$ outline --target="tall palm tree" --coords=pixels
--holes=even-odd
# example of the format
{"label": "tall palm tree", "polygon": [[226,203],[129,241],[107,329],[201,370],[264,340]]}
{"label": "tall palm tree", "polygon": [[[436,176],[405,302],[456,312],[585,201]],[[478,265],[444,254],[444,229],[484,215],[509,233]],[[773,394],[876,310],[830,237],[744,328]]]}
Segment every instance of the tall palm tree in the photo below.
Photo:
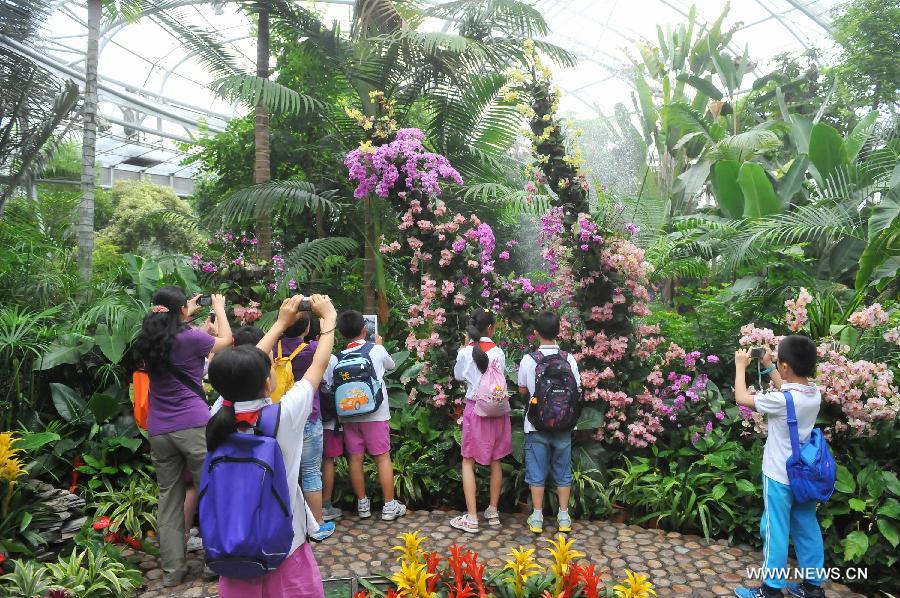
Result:
{"label": "tall palm tree", "polygon": [[81,185],[81,197],[78,207],[78,215],[76,227],[78,272],[83,280],[88,281],[92,275],[92,257],[94,245],[94,187],[98,104],[97,89],[98,79],[97,75],[99,58],[98,42],[102,8],[101,0],[87,0],[88,16],[88,25],[87,48],[85,64],[85,77],[84,98],[82,111],[83,121]]}
{"label": "tall palm tree", "polygon": [[[261,99],[255,107],[255,150],[254,183],[258,185],[269,182],[271,177],[270,150],[269,115],[267,108]],[[266,0],[260,3],[258,16],[256,75],[260,79],[265,80],[269,77],[270,43],[270,17],[269,4]],[[257,232],[261,257],[267,260],[272,258],[272,221],[270,215],[261,215],[257,221]]]}

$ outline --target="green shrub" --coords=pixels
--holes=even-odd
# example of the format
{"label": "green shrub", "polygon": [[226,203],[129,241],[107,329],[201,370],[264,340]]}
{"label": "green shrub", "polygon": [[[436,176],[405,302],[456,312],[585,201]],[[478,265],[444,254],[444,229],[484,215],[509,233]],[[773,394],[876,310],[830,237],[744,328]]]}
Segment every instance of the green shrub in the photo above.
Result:
{"label": "green shrub", "polygon": [[34,561],[17,560],[13,561],[14,571],[0,577],[0,587],[3,591],[3,595],[14,596],[25,598],[36,598],[43,597],[49,589],[49,583],[46,566]]}
{"label": "green shrub", "polygon": [[144,181],[120,181],[115,184],[110,193],[116,208],[110,223],[102,232],[102,236],[125,252],[162,253],[188,253],[196,247],[200,240],[189,204],[178,196],[169,188]]}
{"label": "green shrub", "polygon": [[110,531],[140,539],[148,529],[155,529],[157,523],[156,514],[158,502],[158,488],[156,482],[143,473],[131,478],[125,487],[117,490],[108,480],[104,480],[104,490],[95,493],[89,506],[95,517],[108,516],[111,521]]}
{"label": "green shrub", "polygon": [[80,598],[106,597],[121,597],[132,596],[142,583],[140,572],[129,568],[122,562],[114,558],[105,550],[94,550],[86,546],[83,550],[75,549],[66,557],[60,556],[57,562],[46,564],[49,585],[53,588],[67,589]]}

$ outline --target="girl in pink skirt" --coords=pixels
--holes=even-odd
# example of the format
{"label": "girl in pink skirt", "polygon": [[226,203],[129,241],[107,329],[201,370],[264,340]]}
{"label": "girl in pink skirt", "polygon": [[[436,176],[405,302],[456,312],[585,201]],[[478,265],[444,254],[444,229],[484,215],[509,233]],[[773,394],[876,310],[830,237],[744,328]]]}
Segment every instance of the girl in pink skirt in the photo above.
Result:
{"label": "girl in pink skirt", "polygon": [[500,524],[497,506],[499,501],[502,479],[501,459],[511,453],[511,425],[509,415],[494,417],[482,417],[476,414],[474,396],[482,376],[492,362],[497,362],[501,371],[505,371],[505,356],[502,350],[494,344],[491,338],[495,330],[495,316],[490,310],[477,310],[471,317],[467,330],[469,343],[458,351],[453,377],[466,383],[466,403],[463,415],[461,453],[463,458],[462,467],[462,476],[467,512],[450,520],[451,527],[470,533],[476,533],[478,528],[476,493],[475,462],[491,469],[490,488],[490,504],[483,514],[489,525],[496,526]]}

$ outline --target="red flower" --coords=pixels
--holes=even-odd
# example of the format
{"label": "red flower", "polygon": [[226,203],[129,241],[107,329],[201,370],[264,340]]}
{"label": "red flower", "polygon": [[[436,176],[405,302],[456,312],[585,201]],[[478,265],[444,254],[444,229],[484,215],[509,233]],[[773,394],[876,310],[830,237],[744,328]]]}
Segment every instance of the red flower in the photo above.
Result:
{"label": "red flower", "polygon": [[368,590],[361,590],[355,593],[354,592],[353,598],[370,598],[370,594]]}
{"label": "red flower", "polygon": [[0,553],[0,564],[1,566],[4,561],[5,563],[6,557],[4,554]]}
{"label": "red flower", "polygon": [[581,580],[585,583],[584,588],[585,598],[600,598],[600,585],[603,580],[604,570],[595,565],[581,567]]}
{"label": "red flower", "polygon": [[141,550],[143,547],[141,541],[131,536],[124,537],[124,541],[134,550]]}
{"label": "red flower", "polygon": [[104,536],[104,540],[108,543],[121,543],[123,540],[120,534],[116,532],[109,532]]}
{"label": "red flower", "polygon": [[111,521],[109,517],[104,515],[95,521],[92,526],[93,529],[99,531],[106,529],[111,525]]}

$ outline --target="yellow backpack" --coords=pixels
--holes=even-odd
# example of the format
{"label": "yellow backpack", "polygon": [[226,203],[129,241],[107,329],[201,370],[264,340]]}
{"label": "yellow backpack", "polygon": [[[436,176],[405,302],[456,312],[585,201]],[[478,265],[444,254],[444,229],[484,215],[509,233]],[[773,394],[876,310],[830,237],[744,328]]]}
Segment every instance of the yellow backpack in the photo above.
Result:
{"label": "yellow backpack", "polygon": [[275,387],[271,395],[273,402],[278,403],[286,392],[292,388],[295,382],[292,365],[292,361],[307,345],[307,343],[302,343],[287,357],[283,356],[281,340],[278,341],[278,353],[274,360]]}

